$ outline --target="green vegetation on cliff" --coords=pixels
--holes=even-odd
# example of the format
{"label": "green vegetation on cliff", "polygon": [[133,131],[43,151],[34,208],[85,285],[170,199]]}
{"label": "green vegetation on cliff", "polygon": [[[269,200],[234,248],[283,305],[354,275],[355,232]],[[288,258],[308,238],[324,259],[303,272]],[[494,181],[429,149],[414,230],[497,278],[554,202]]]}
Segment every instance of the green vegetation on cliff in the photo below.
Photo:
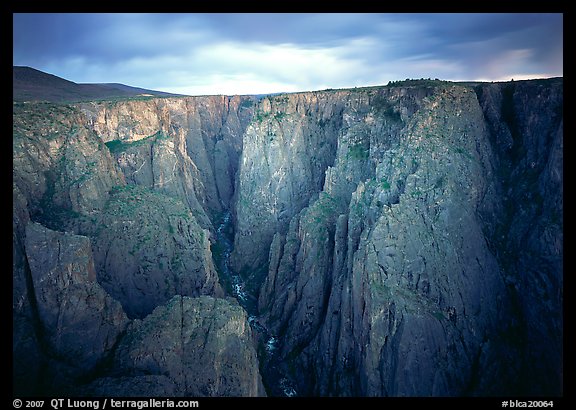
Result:
{"label": "green vegetation on cliff", "polygon": [[154,143],[161,140],[170,140],[171,138],[169,135],[161,131],[154,134],[149,136],[135,141],[131,141],[127,142],[120,140],[112,140],[105,143],[111,153],[116,154],[125,151],[130,148],[136,147],[150,143]]}

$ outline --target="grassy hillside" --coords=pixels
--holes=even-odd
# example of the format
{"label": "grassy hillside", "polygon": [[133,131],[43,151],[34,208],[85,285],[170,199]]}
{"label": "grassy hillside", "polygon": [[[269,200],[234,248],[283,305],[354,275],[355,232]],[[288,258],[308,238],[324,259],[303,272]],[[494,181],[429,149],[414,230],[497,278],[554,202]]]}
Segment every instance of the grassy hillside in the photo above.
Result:
{"label": "grassy hillside", "polygon": [[144,95],[165,96],[175,96],[175,94],[133,87],[122,84],[79,84],[29,67],[13,66],[13,100],[18,102],[29,101],[71,102],[117,98],[126,98]]}

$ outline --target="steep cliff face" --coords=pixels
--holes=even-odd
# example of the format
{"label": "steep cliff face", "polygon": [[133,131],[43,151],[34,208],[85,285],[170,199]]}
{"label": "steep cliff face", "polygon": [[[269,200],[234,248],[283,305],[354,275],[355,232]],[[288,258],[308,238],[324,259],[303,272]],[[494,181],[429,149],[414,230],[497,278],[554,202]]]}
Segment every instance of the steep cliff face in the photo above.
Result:
{"label": "steep cliff face", "polygon": [[498,167],[503,215],[502,219],[491,225],[495,231],[491,242],[505,272],[509,298],[513,301],[516,318],[510,330],[520,345],[518,363],[520,376],[518,389],[528,394],[557,394],[562,384],[563,330],[563,83],[560,79],[546,81],[518,82],[496,85],[482,85],[476,90],[490,130]]}
{"label": "steep cliff face", "polygon": [[252,343],[252,334],[245,311],[233,300],[217,299],[205,296],[194,298],[176,296],[164,306],[156,308],[153,313],[141,321],[133,321],[116,352],[115,365],[122,374],[131,374],[140,377],[145,375],[166,376],[171,382],[176,396],[246,396],[250,397],[266,395],[258,372],[256,351]]}
{"label": "steep cliff face", "polygon": [[323,93],[304,93],[266,98],[261,101],[256,108],[254,119],[246,130],[241,158],[236,211],[236,231],[231,262],[236,271],[260,268],[266,261],[269,245],[275,232],[285,233],[291,218],[307,205],[312,196],[320,190],[324,181],[325,169],[334,162],[337,135],[341,127],[341,117],[347,93],[340,93],[332,98]]}
{"label": "steep cliff face", "polygon": [[12,331],[13,335],[13,366],[12,375],[14,386],[13,390],[15,394],[34,395],[41,380],[41,367],[42,355],[36,330],[34,310],[31,303],[34,299],[33,290],[29,285],[29,271],[26,258],[24,241],[26,227],[30,219],[25,198],[16,185],[13,183],[13,231],[12,252],[13,274],[12,279],[13,287],[12,291],[13,295],[12,309],[13,313]]}
{"label": "steep cliff face", "polygon": [[[124,185],[124,178],[104,145],[86,122],[83,116],[74,107],[44,103],[15,103],[13,111],[13,183],[26,200],[26,207],[32,219],[40,221],[47,226],[59,229],[68,225],[72,230],[77,216],[94,214],[102,210],[108,198],[108,192],[113,186]],[[15,211],[22,205],[15,204]]]}
{"label": "steep cliff face", "polygon": [[[278,393],[274,378],[290,379],[298,394],[340,396],[517,395],[562,394],[563,118],[562,79],[536,81],[466,86],[443,82],[407,82],[393,86],[290,94],[264,98],[215,96],[81,103],[71,106],[27,103],[14,105],[13,253],[14,363],[29,365],[29,372],[15,371],[15,381],[57,372],[76,356],[97,370],[84,376],[71,390],[92,395],[264,395],[252,340],[260,343],[273,336],[273,349],[259,346],[268,393]],[[53,259],[62,243],[73,243],[94,255],[94,269],[86,267],[88,281],[80,286],[97,286],[101,305],[119,303],[132,321],[125,336],[116,333],[129,319],[118,319],[106,343],[95,336],[93,349],[65,348],[65,359],[49,356],[50,334],[41,330],[48,319],[36,293],[38,280],[55,269],[65,275],[62,263],[39,263],[42,254]],[[218,238],[214,224],[223,212],[232,212],[234,243],[229,266],[243,277],[247,290],[258,301],[251,318],[253,336],[243,308],[224,299],[210,248]],[[64,290],[55,285],[48,289],[61,297]],[[91,322],[103,318],[88,312]]]}
{"label": "steep cliff face", "polygon": [[[14,393],[31,394],[62,392],[76,394],[84,381],[105,374],[116,341],[121,339],[129,317],[144,317],[176,295],[223,297],[210,249],[212,224],[209,217],[230,205],[234,184],[220,177],[221,195],[212,169],[226,170],[225,176],[232,177],[241,143],[240,121],[250,112],[251,98],[210,97],[203,99],[152,100],[64,105],[40,103],[14,103],[13,241],[14,245],[13,277],[14,337]],[[150,380],[126,380],[133,394],[138,394]],[[240,363],[259,377],[257,359],[251,356]],[[159,380],[158,395],[174,392],[174,384]],[[234,389],[222,380],[218,391]],[[213,339],[216,344],[221,334],[216,334]]]}
{"label": "steep cliff face", "polygon": [[90,241],[87,237],[52,231],[37,223],[30,223],[26,229],[26,254],[32,279],[35,304],[38,314],[44,347],[49,353],[49,357],[62,363],[64,369],[49,375],[45,383],[57,386],[65,385],[68,374],[78,377],[93,371],[95,367],[111,350],[119,335],[126,327],[128,320],[120,304],[104,291],[97,281]]}
{"label": "steep cliff face", "polygon": [[95,225],[93,232],[95,260],[98,267],[98,280],[107,291],[120,302],[129,316],[142,318],[152,312],[155,307],[164,304],[175,295],[195,296],[206,295],[223,296],[210,251],[209,231],[201,229],[188,208],[178,199],[130,185],[111,191],[110,199]]}
{"label": "steep cliff face", "polygon": [[232,208],[231,199],[234,192],[232,182],[238,166],[238,158],[242,149],[242,137],[252,115],[254,99],[250,97],[207,96],[191,98],[149,99],[141,101],[86,103],[80,105],[86,120],[102,140],[107,143],[127,180],[182,199],[193,211],[204,228],[209,228],[210,217],[226,208]]}
{"label": "steep cliff face", "polygon": [[[57,295],[60,299],[66,293],[88,304],[87,293],[96,292],[97,284],[87,281],[79,284],[65,280],[66,288],[54,283],[36,283],[47,275],[54,277],[65,276],[64,271],[75,263],[83,267],[78,269],[93,272],[85,262],[71,260],[76,257],[70,255],[66,265],[56,259],[63,242],[73,247],[77,240],[70,236],[55,239],[53,230],[77,230],[81,220],[99,212],[108,200],[108,192],[113,186],[124,184],[124,180],[104,145],[86,125],[82,117],[72,107],[41,103],[14,103],[13,122],[13,314],[14,394],[37,394],[54,379],[56,384],[68,382],[66,374],[79,375],[94,367],[96,359],[111,347],[107,343],[91,348],[89,339],[86,346],[60,346],[55,341],[62,339],[70,341],[72,333],[87,331],[76,325],[70,315],[70,309],[63,309],[61,317],[65,326],[53,330],[53,313],[48,314],[37,298],[47,297],[46,301]],[[85,319],[95,325],[106,317],[91,311],[85,304]],[[40,236],[37,229],[27,229],[31,222],[40,222],[50,229]],[[95,301],[113,306],[106,297],[99,293]],[[90,260],[93,252],[84,245],[83,258]],[[76,360],[84,363],[86,368],[72,364]],[[33,253],[31,247],[42,243]],[[37,295],[34,289],[41,289],[42,294]],[[26,238],[31,231],[34,238]]]}
{"label": "steep cliff face", "polygon": [[[340,395],[434,395],[499,394],[512,390],[528,394],[557,394],[561,393],[562,355],[561,307],[562,199],[561,181],[562,101],[561,82],[513,84],[480,87],[476,93],[470,88],[444,85],[352,92],[346,97],[357,103],[348,104],[341,114],[343,123],[334,164],[327,169],[323,191],[292,219],[287,230],[280,228],[262,247],[270,246],[268,272],[260,293],[259,306],[269,326],[282,339],[280,354],[303,394]],[[548,375],[533,389],[527,379],[518,382],[519,375],[529,369]],[[507,87],[514,87],[513,100],[502,102],[501,94],[511,93]],[[251,162],[246,144],[241,165]],[[525,364],[511,370],[506,363],[510,360]],[[271,181],[255,179],[263,190]],[[501,141],[510,141],[508,153]],[[526,337],[532,328],[536,337]],[[285,184],[307,183],[291,180]]]}
{"label": "steep cliff face", "polygon": [[481,110],[472,91],[462,87],[438,86],[427,90],[393,89],[386,93],[359,92],[349,98],[354,101],[342,115],[345,124],[339,136],[336,162],[328,171],[324,189],[317,200],[298,215],[288,236],[278,272],[272,271],[268,279],[276,282],[273,292],[259,296],[264,308],[271,306],[269,322],[283,338],[282,356],[309,370],[298,386],[306,394],[383,395],[462,395],[472,379],[472,365],[497,322],[498,297],[504,292],[499,268],[484,239],[479,212],[492,206],[494,191],[490,184],[492,169],[490,148]]}
{"label": "steep cliff face", "polygon": [[[31,219],[55,230],[68,230],[92,237],[95,250],[95,259],[99,282],[120,302],[131,317],[141,317],[176,294],[193,295],[205,294],[222,295],[209,250],[209,234],[198,225],[197,220],[211,226],[204,210],[197,201],[186,207],[178,199],[188,199],[180,191],[167,189],[138,180],[144,188],[124,188],[126,180],[110,149],[95,132],[98,123],[90,122],[78,107],[47,104],[16,104],[14,115],[14,185],[24,197],[22,202],[15,203],[14,210],[20,220],[24,206]],[[178,164],[167,148],[174,148],[174,140],[156,135],[154,141],[159,140],[167,150],[159,154],[154,169],[159,169],[156,180],[174,179],[174,186],[182,186],[188,179],[163,175],[165,168],[175,169]],[[143,132],[147,132],[145,114]],[[145,113],[144,107],[137,106]]]}

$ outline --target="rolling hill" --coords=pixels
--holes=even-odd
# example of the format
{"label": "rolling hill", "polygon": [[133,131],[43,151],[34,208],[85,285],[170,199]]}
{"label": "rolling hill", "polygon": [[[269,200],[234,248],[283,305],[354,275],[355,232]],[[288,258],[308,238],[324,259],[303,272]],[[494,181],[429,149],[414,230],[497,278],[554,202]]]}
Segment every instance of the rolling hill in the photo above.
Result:
{"label": "rolling hill", "polygon": [[13,66],[13,100],[18,102],[27,101],[73,102],[103,99],[120,98],[127,98],[145,95],[162,96],[177,96],[179,95],[164,92],[139,88],[117,83],[95,84],[88,83],[84,84],[80,83],[76,83],[48,73],[30,67],[20,66]]}

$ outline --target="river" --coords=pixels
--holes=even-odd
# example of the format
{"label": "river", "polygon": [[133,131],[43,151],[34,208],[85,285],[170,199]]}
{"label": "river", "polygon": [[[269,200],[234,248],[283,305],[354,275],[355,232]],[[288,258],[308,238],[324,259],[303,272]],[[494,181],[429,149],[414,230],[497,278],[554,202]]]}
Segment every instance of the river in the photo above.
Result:
{"label": "river", "polygon": [[212,248],[214,259],[220,275],[220,279],[227,293],[231,292],[248,314],[249,323],[258,340],[264,341],[263,349],[257,349],[261,366],[261,373],[268,396],[292,397],[298,395],[293,382],[281,369],[281,364],[277,353],[281,340],[270,332],[261,322],[258,314],[257,301],[256,297],[248,292],[240,275],[233,271],[230,266],[230,256],[233,249],[233,226],[231,214],[228,210],[222,216],[218,224],[217,233],[217,241]]}

